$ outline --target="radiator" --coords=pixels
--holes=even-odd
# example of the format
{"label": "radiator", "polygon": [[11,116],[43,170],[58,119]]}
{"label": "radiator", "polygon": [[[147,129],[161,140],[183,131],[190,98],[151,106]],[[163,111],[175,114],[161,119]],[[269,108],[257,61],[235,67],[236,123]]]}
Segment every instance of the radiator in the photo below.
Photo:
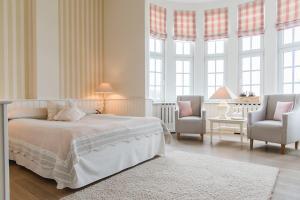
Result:
{"label": "radiator", "polygon": [[160,118],[165,124],[167,128],[168,128],[170,132],[175,132],[175,117],[176,103],[155,103],[153,106],[153,116]]}

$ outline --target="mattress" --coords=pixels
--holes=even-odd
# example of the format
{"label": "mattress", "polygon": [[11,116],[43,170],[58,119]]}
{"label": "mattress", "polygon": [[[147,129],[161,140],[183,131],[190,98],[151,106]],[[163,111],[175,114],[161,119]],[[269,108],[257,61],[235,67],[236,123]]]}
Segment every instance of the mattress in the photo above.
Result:
{"label": "mattress", "polygon": [[[66,187],[74,188],[78,188],[104,177],[108,176],[151,158],[156,155],[164,155],[165,136],[170,137],[168,132],[157,118],[135,117],[126,117],[107,115],[88,115],[81,120],[74,122],[65,122],[30,119],[15,119],[8,122],[9,135],[10,159],[46,178],[54,179],[57,182],[59,190]],[[107,160],[106,154],[111,154],[111,159]],[[125,162],[120,164],[120,161]]]}

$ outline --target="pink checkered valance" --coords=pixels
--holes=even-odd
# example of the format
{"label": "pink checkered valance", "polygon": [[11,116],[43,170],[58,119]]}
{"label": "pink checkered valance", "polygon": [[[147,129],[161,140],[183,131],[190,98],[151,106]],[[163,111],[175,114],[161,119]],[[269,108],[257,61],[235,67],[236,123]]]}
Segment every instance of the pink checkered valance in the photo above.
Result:
{"label": "pink checkered valance", "polygon": [[215,9],[205,10],[205,32],[204,39],[207,40],[219,39],[228,37],[228,9],[226,8],[219,8]]}
{"label": "pink checkered valance", "polygon": [[277,3],[277,29],[280,30],[286,29],[288,28],[292,28],[300,25],[300,7],[299,9],[300,4],[300,0],[278,0]]}
{"label": "pink checkered valance", "polygon": [[167,12],[166,8],[161,7],[157,5],[151,4],[150,5],[150,35],[153,37],[161,39],[166,39],[167,35],[166,28],[166,16]]}
{"label": "pink checkered valance", "polygon": [[238,10],[238,35],[239,37],[256,35],[263,34],[264,32],[264,0],[253,0],[255,1],[244,3],[245,4],[240,4]]}
{"label": "pink checkered valance", "polygon": [[195,41],[196,39],[196,12],[194,11],[180,11],[176,10],[174,13],[174,39],[176,40]]}

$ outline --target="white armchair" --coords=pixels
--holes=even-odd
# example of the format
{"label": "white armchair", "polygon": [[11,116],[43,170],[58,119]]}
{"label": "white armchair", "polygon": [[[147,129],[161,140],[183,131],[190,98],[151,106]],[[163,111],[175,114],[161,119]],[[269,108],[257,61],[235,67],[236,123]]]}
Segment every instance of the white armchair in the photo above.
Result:
{"label": "white armchair", "polygon": [[[281,144],[281,153],[284,154],[286,144],[295,143],[295,148],[298,149],[298,142],[300,139],[300,95],[266,95],[264,98],[264,102],[260,110],[248,113],[248,125],[247,134],[250,141],[250,149],[253,150],[253,144],[254,140],[257,140]],[[276,107],[278,101],[285,102],[290,101],[294,102],[294,108],[291,112],[283,114],[282,121],[274,121],[273,119]]]}
{"label": "white armchair", "polygon": [[203,108],[204,98],[203,96],[178,96],[176,101],[191,101],[191,103],[193,114],[192,116],[184,117],[179,116],[179,112],[177,109],[175,112],[175,130],[177,134],[177,138],[180,139],[181,134],[184,133],[199,134],[201,138],[201,141],[203,141],[203,135],[205,134],[206,130],[206,112]]}

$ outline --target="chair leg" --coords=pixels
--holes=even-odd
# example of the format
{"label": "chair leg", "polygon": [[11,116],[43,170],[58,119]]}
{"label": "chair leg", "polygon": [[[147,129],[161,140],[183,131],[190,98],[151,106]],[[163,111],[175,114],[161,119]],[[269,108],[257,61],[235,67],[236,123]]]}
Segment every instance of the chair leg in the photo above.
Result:
{"label": "chair leg", "polygon": [[281,144],[280,154],[281,152],[281,154],[285,154],[285,145],[283,144]]}
{"label": "chair leg", "polygon": [[299,142],[300,141],[295,142],[295,149],[298,150],[298,146]]}
{"label": "chair leg", "polygon": [[181,139],[180,138],[180,133],[178,131],[176,135],[177,135],[177,140]]}
{"label": "chair leg", "polygon": [[202,134],[200,134],[200,141],[203,142],[204,140],[204,135]]}
{"label": "chair leg", "polygon": [[253,146],[254,140],[252,139],[250,139],[250,150],[253,150]]}

